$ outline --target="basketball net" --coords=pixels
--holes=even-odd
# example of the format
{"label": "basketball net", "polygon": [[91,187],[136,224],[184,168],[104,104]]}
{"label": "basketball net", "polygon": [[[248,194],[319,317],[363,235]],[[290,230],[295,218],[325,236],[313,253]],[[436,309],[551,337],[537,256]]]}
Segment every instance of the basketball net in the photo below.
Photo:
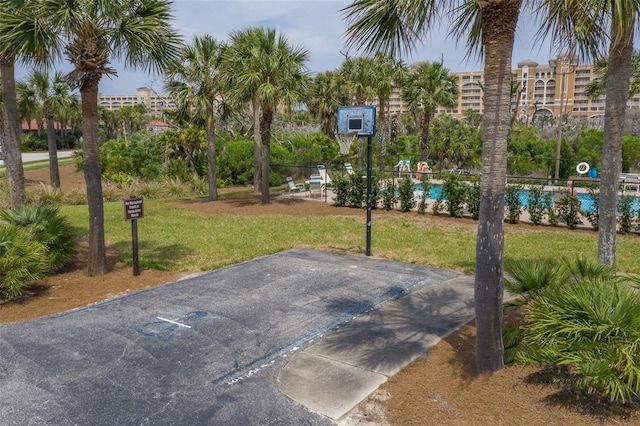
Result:
{"label": "basketball net", "polygon": [[350,146],[357,136],[357,133],[348,133],[346,134],[336,134],[336,139],[340,146],[340,153],[343,155],[348,155],[350,151]]}

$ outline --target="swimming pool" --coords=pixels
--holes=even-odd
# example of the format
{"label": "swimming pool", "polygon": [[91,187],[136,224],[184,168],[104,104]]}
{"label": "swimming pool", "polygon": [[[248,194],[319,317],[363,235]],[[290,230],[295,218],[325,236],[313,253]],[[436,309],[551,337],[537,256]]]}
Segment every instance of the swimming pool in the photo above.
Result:
{"label": "swimming pool", "polygon": [[[588,213],[595,212],[595,207],[593,199],[588,195],[590,194],[578,192],[577,197],[581,203],[581,210]],[[432,184],[430,191],[430,195],[428,199],[436,200],[442,195],[442,184]],[[517,192],[523,208],[528,208],[528,201],[530,190],[524,189]],[[638,212],[640,209],[640,198],[635,196],[632,205],[632,210]],[[413,188],[414,192],[422,193],[422,184],[415,184]],[[547,194],[551,194],[552,199],[553,201],[553,193],[546,191],[543,193],[543,197]],[[444,196],[443,200],[447,200]]]}

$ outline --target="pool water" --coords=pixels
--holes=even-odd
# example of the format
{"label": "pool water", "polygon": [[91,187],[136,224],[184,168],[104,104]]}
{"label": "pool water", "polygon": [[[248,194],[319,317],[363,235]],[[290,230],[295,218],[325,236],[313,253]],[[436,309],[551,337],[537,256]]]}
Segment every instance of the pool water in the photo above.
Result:
{"label": "pool water", "polygon": [[[595,212],[595,206],[593,201],[589,194],[583,193],[577,193],[577,197],[581,203],[581,210],[590,213]],[[442,193],[442,184],[435,184],[431,186],[429,199],[438,199]],[[527,208],[528,204],[529,190],[523,189],[518,192],[519,197],[523,208]],[[640,210],[640,198],[634,197],[632,204],[632,209],[636,212]],[[422,192],[422,185],[417,183],[414,187],[414,192]],[[547,192],[543,192],[543,198]],[[447,200],[444,196],[443,200]]]}

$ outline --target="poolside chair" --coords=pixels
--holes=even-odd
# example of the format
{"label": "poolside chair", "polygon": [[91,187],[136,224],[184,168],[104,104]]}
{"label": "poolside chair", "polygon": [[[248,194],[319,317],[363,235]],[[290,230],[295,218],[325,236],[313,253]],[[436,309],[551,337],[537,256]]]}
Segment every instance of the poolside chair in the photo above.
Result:
{"label": "poolside chair", "polygon": [[626,191],[633,193],[640,194],[640,174],[632,174],[628,173],[626,174],[622,174],[620,179],[622,183],[623,187],[623,195]]}
{"label": "poolside chair", "polygon": [[289,188],[289,192],[302,192],[306,191],[305,186],[304,184],[295,184],[292,177],[290,176],[285,178],[288,184]]}
{"label": "poolside chair", "polygon": [[344,163],[345,168],[348,174],[350,175],[354,174],[354,171],[352,166],[351,163]]}
{"label": "poolside chair", "polygon": [[400,176],[403,172],[411,174],[411,164],[410,160],[399,160],[399,162],[393,167],[398,169],[399,174]]}
{"label": "poolside chair", "polygon": [[317,198],[315,197],[322,198],[322,192],[324,184],[321,175],[317,174],[310,175],[309,184],[309,197],[312,198]]}
{"label": "poolside chair", "polygon": [[417,180],[421,179],[423,173],[426,174],[431,173],[431,170],[426,161],[421,161],[417,163],[417,172],[415,176]]}
{"label": "poolside chair", "polygon": [[326,166],[322,165],[318,165],[317,168],[322,179],[322,183],[323,187],[322,190],[326,186],[330,186],[331,184],[331,179],[327,172]]}

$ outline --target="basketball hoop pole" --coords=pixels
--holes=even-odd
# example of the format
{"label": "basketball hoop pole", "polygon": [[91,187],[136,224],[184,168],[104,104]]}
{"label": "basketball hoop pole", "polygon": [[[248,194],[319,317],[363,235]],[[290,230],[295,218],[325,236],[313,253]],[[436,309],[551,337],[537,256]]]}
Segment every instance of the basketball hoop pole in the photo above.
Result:
{"label": "basketball hoop pole", "polygon": [[373,157],[372,152],[372,136],[367,136],[367,191],[366,214],[366,247],[365,256],[371,256],[371,225],[372,219],[371,215],[372,211],[372,161]]}

